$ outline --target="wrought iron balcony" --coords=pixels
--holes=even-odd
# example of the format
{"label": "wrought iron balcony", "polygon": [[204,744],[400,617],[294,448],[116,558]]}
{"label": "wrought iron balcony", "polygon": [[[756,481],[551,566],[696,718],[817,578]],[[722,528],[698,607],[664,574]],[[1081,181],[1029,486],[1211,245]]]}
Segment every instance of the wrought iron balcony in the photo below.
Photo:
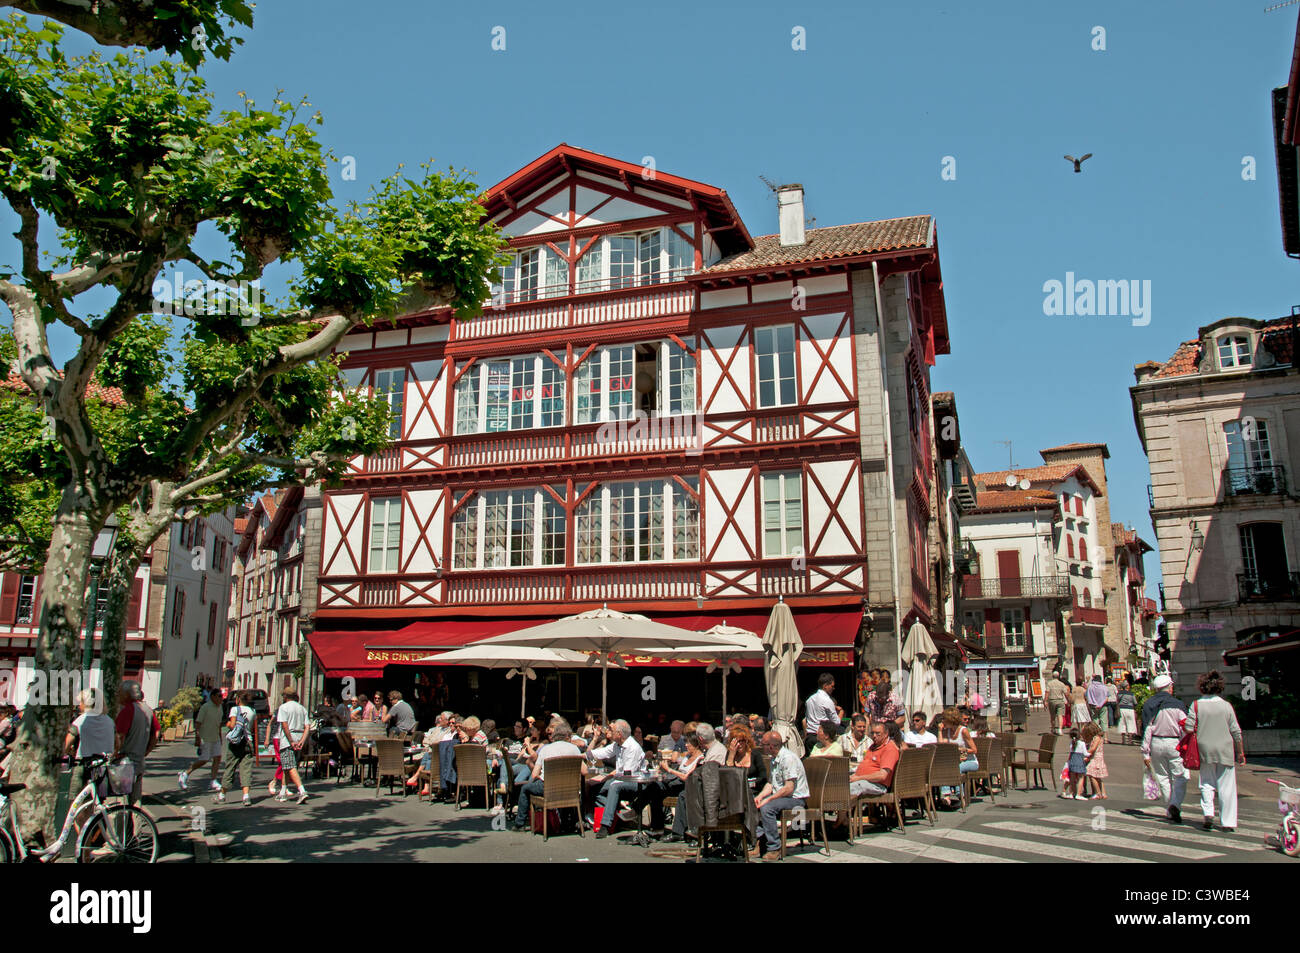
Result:
{"label": "wrought iron balcony", "polygon": [[1070,588],[1068,578],[1061,576],[1031,576],[1027,577],[984,578],[968,577],[963,580],[963,597],[970,599],[1029,598],[1070,599]]}
{"label": "wrought iron balcony", "polygon": [[1238,574],[1239,600],[1243,602],[1251,601],[1260,602],[1300,601],[1300,572],[1287,572],[1264,576],[1245,574]]}
{"label": "wrought iron balcony", "polygon": [[1155,503],[1154,489],[1152,484],[1147,484],[1147,490],[1150,509],[1154,509],[1156,504]]}
{"label": "wrought iron balcony", "polygon": [[1254,467],[1225,467],[1223,483],[1225,496],[1262,495],[1282,494],[1286,492],[1286,483],[1285,468],[1280,465]]}
{"label": "wrought iron balcony", "polygon": [[1163,583],[1158,583],[1157,585],[1160,607],[1162,613],[1167,610],[1165,588]]}

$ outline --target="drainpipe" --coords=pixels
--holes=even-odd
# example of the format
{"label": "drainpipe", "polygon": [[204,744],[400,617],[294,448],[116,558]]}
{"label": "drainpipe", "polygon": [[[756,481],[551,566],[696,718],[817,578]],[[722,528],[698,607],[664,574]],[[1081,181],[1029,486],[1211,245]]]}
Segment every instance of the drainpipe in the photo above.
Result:
{"label": "drainpipe", "polygon": [[901,673],[901,621],[899,601],[899,580],[896,508],[892,445],[892,419],[886,359],[885,336],[885,323],[883,311],[880,282],[877,262],[873,260],[872,265],[875,304],[878,322],[878,344],[885,420],[887,424],[885,445],[890,518],[889,525],[891,578],[892,585],[893,624],[895,632],[895,652],[896,658],[895,671]]}

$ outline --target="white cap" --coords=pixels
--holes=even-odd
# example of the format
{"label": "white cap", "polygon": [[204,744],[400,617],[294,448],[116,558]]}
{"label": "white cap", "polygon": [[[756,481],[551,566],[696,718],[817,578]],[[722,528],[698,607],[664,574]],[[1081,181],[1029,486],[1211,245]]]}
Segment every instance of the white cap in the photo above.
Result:
{"label": "white cap", "polygon": [[1173,680],[1169,675],[1163,674],[1156,677],[1151,684],[1153,690],[1159,691],[1171,686],[1173,684]]}

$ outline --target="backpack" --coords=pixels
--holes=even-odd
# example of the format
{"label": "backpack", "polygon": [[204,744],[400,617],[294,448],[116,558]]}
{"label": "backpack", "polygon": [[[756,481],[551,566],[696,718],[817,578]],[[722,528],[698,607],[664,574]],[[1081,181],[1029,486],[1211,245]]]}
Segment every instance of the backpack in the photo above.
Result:
{"label": "backpack", "polygon": [[226,739],[232,748],[243,747],[247,740],[249,732],[246,716],[241,706],[236,706],[235,725],[226,733]]}

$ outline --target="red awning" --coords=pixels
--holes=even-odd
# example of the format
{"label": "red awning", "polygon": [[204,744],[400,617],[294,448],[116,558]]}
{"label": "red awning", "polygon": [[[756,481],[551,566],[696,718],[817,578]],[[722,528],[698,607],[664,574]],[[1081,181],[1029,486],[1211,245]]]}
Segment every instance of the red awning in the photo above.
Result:
{"label": "red awning", "polygon": [[[314,631],[306,637],[327,677],[379,677],[387,664],[412,664],[430,655],[471,645],[479,641],[539,624],[545,619],[501,616],[415,622],[397,630]],[[853,665],[852,651],[861,625],[861,611],[855,608],[845,611],[792,611],[805,647],[820,665]],[[721,623],[752,631],[761,637],[768,620],[769,613],[740,612],[736,613],[660,614],[654,620],[694,631],[702,631]],[[674,659],[670,660],[625,656],[625,664],[673,667],[704,666],[708,659]]]}
{"label": "red awning", "polygon": [[1245,658],[1285,651],[1295,651],[1300,650],[1300,630],[1294,630],[1229,650],[1223,653],[1225,661],[1234,661]]}

